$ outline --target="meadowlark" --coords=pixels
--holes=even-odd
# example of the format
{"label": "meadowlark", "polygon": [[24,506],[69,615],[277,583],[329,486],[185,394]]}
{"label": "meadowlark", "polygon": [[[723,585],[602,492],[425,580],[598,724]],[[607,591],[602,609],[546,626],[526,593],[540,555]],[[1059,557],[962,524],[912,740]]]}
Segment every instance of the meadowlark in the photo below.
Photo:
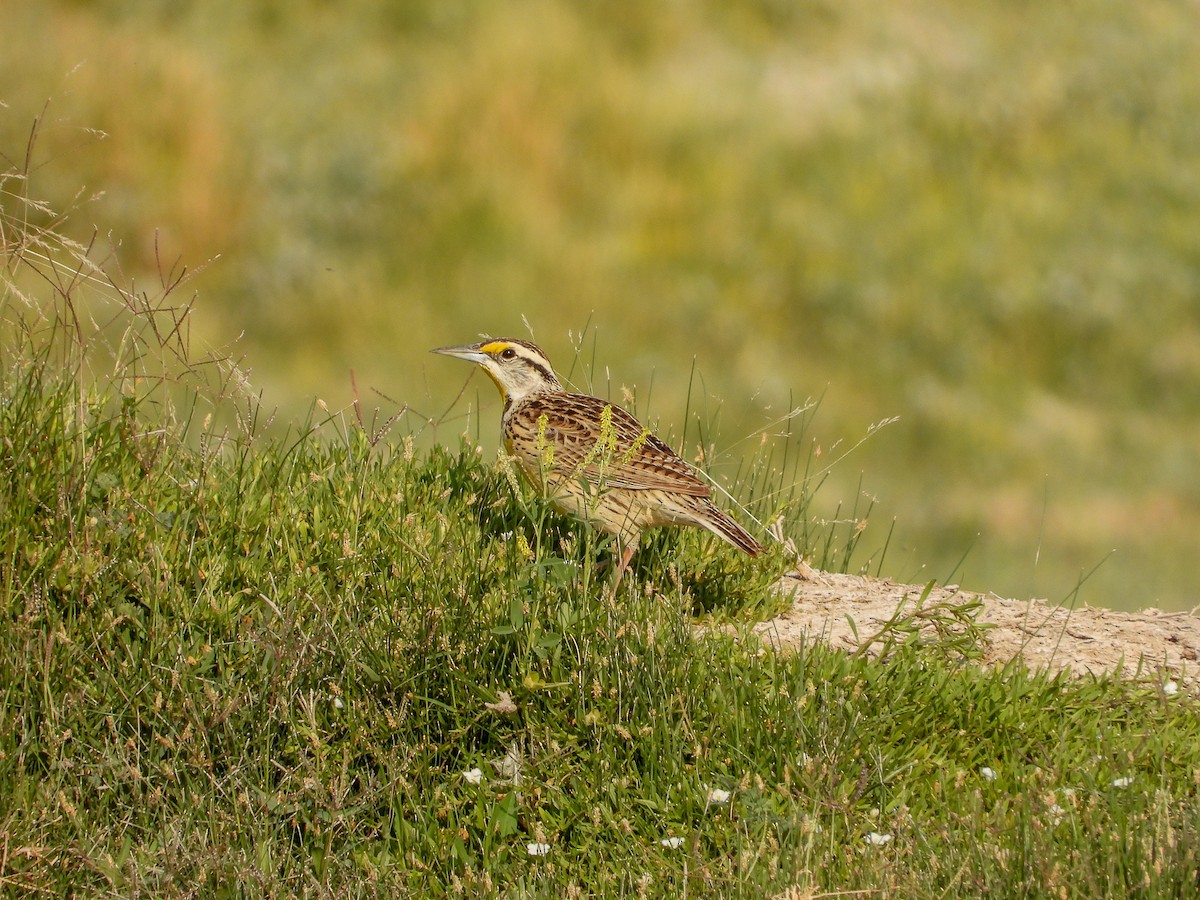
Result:
{"label": "meadowlark", "polygon": [[711,490],[675,451],[644,427],[629,412],[603,399],[564,391],[544,352],[531,342],[515,339],[488,339],[475,344],[438,348],[432,352],[477,363],[493,379],[503,398],[502,432],[506,448],[526,477],[560,510],[615,536],[621,552],[614,581],[614,592],[636,548],[641,532],[648,527],[685,525],[705,528],[748,554],[756,555],[764,549],[755,538],[711,501]]}

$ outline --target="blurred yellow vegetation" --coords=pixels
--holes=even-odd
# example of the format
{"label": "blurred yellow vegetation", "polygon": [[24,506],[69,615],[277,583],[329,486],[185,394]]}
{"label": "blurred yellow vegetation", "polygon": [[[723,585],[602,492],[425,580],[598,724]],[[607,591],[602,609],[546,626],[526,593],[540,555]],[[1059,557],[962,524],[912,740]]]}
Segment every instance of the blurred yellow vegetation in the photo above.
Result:
{"label": "blurred yellow vegetation", "polygon": [[[18,165],[33,117],[49,99],[36,144],[32,193],[70,209],[81,185],[106,196],[71,213],[79,232],[111,233],[131,274],[153,275],[159,256],[193,265],[221,256],[198,283],[201,339],[221,345],[244,333],[240,347],[268,399],[298,412],[317,394],[336,407],[349,400],[348,373],[431,416],[458,390],[462,371],[430,363],[424,350],[484,333],[524,335],[524,315],[559,367],[595,390],[632,386],[652,417],[679,435],[693,356],[700,376],[691,410],[708,422],[722,397],[722,443],[730,448],[803,397],[825,395],[814,436],[824,445],[857,439],[873,421],[901,417],[838,467],[820,502],[852,504],[860,480],[878,498],[874,518],[900,520],[883,572],[904,578],[944,577],[979,534],[960,576],[969,587],[1064,597],[1079,574],[1119,547],[1082,595],[1093,603],[1189,607],[1200,601],[1189,560],[1200,517],[1200,205],[1200,39],[1192,8],[1175,3],[864,2],[638,4],[301,2],[3,4],[9,49],[0,60],[0,148]],[[569,339],[591,321],[598,343],[584,342],[579,366]]]}
{"label": "blurred yellow vegetation", "polygon": [[231,236],[236,237],[246,182],[237,178],[239,149],[224,120],[227,88],[212,60],[170,36],[140,27],[99,19],[84,6],[8,4],[5,13],[10,47],[0,64],[0,78],[8,87],[3,99],[9,108],[0,127],[7,156],[23,151],[34,113],[46,112],[36,138],[33,160],[38,189],[53,196],[60,209],[82,189],[87,197],[103,193],[102,207],[81,213],[81,226],[93,226],[122,244],[121,261],[135,271],[157,269],[156,253],[169,254],[168,262],[181,255],[194,264],[227,250]]}

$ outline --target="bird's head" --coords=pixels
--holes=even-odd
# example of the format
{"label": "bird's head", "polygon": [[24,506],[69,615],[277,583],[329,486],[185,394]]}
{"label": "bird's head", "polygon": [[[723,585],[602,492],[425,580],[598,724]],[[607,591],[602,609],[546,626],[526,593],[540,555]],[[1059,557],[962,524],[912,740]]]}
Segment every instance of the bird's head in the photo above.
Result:
{"label": "bird's head", "polygon": [[534,394],[563,390],[544,352],[532,343],[516,339],[499,339],[487,339],[475,344],[437,348],[432,352],[473,362],[481,366],[497,385],[507,406]]}

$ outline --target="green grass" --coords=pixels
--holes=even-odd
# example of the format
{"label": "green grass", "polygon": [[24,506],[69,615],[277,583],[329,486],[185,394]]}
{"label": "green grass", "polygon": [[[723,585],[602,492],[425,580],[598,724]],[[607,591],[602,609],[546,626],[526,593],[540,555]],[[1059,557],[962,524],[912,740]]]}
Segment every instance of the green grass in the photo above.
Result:
{"label": "green grass", "polygon": [[[967,664],[963,645],[898,642],[878,661],[810,645],[788,654],[765,653],[750,635],[695,630],[693,615],[740,624],[774,603],[767,588],[786,563],[782,550],[748,561],[699,532],[663,534],[648,543],[615,599],[597,565],[607,550],[591,532],[555,517],[471,439],[421,450],[408,434],[420,421],[360,424],[351,410],[276,430],[228,359],[190,357],[185,339],[188,310],[172,278],[151,294],[129,290],[54,231],[35,227],[22,180],[5,178],[0,450],[0,884],[6,892],[82,896],[585,896],[792,897],[857,891],[905,896],[1184,896],[1197,890],[1200,848],[1200,708],[1189,694],[1168,695],[1153,681],[1054,678]],[[747,457],[732,489],[760,518],[781,511],[781,464]],[[810,521],[811,477],[790,495],[784,529],[818,552],[824,533]],[[831,558],[848,566],[855,547],[847,535],[830,539]]]}

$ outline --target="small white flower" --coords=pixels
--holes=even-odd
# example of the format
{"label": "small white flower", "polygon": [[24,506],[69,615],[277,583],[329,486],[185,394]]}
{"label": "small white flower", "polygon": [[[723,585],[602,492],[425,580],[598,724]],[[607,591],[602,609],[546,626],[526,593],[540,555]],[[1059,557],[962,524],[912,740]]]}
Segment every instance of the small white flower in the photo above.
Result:
{"label": "small white flower", "polygon": [[1162,688],[1163,694],[1166,696],[1173,696],[1177,694],[1179,690],[1179,686],[1177,682],[1173,680],[1166,681]]}
{"label": "small white flower", "polygon": [[866,835],[865,839],[867,843],[873,846],[883,846],[890,842],[893,838],[893,834],[883,834],[875,832],[871,832]]}
{"label": "small white flower", "polygon": [[729,791],[721,788],[709,788],[707,792],[707,802],[714,804],[723,804],[729,802],[731,795]]}
{"label": "small white flower", "polygon": [[544,856],[550,852],[550,845],[546,843],[536,842],[527,843],[527,854],[536,857]]}
{"label": "small white flower", "polygon": [[344,708],[344,703],[340,697],[334,697],[332,701],[333,708],[340,710]]}
{"label": "small white flower", "polygon": [[985,766],[980,769],[980,774],[985,780],[992,781],[997,778],[997,773],[991,767]]}
{"label": "small white flower", "polygon": [[1119,788],[1124,788],[1129,786],[1133,782],[1133,778],[1128,776],[1115,779],[1112,782],[1112,786]]}
{"label": "small white flower", "polygon": [[673,836],[661,840],[660,843],[663,847],[670,849],[677,849],[682,846],[684,842],[684,838],[679,836]]}
{"label": "small white flower", "polygon": [[1047,811],[1057,824],[1066,813],[1065,809],[1056,802],[1049,807]]}
{"label": "small white flower", "polygon": [[463,772],[463,777],[468,783],[476,785],[481,784],[483,775],[481,768],[476,767]]}

